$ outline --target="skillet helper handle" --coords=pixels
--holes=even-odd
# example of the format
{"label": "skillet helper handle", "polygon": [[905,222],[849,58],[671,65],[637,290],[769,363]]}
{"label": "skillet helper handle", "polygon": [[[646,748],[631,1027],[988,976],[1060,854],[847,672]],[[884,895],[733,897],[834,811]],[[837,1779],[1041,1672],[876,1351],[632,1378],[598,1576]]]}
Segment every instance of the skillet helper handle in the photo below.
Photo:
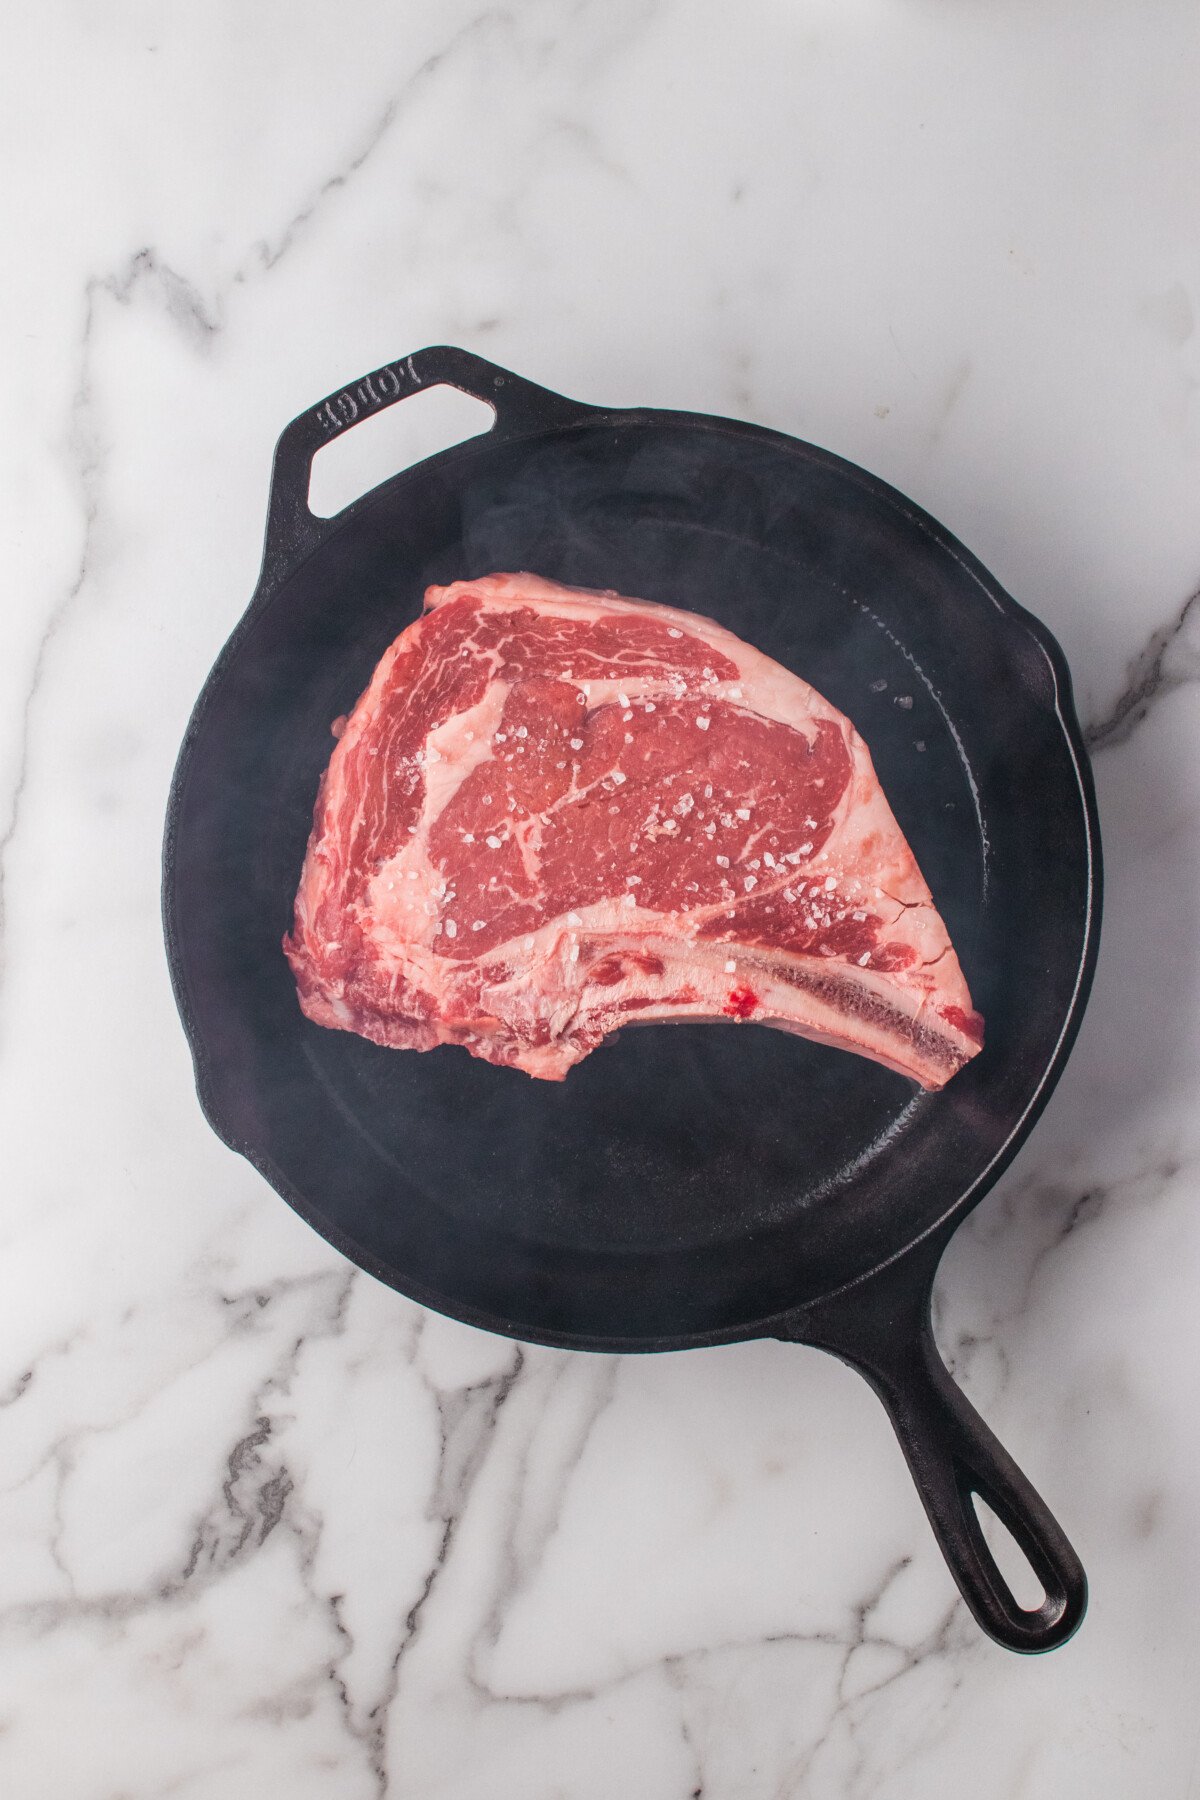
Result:
{"label": "skillet helper handle", "polygon": [[[1040,1653],[1061,1645],[1075,1632],[1087,1608],[1087,1584],[1084,1570],[1069,1540],[1043,1500],[952,1379],[935,1346],[929,1313],[933,1279],[943,1244],[901,1260],[798,1318],[793,1336],[834,1353],[865,1376],[887,1410],[942,1553],[969,1609],[982,1629],[1000,1645],[1016,1652]],[[978,1494],[1010,1532],[1044,1589],[1043,1603],[1032,1610],[1020,1607],[987,1544],[972,1500]]]}
{"label": "skillet helper handle", "polygon": [[276,445],[268,511],[262,578],[264,582],[279,582],[328,536],[336,521],[317,518],[309,509],[308,498],[312,460],[320,448],[357,423],[425,388],[448,384],[492,407],[497,418],[489,436],[507,438],[577,422],[600,410],[541,387],[466,350],[451,346],[434,346],[418,350],[369,373],[306,410],[285,428]]}

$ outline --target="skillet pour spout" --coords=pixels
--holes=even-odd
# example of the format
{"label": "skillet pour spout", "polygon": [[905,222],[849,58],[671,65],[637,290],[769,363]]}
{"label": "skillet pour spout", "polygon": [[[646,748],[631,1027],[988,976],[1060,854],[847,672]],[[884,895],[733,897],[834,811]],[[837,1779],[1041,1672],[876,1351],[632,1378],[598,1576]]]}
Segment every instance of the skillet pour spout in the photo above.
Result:
{"label": "skillet pour spout", "polygon": [[[826,450],[765,428],[706,414],[589,405],[554,393],[461,348],[432,347],[403,356],[305,409],[278,439],[259,584],[199,696],[179,754],[166,820],[162,900],[168,960],[203,1107],[214,1129],[340,1252],[415,1301],[489,1331],[584,1351],[670,1351],[768,1335],[820,1346],[860,1370],[887,1407],[940,1546],[975,1619],[999,1644],[1026,1653],[1062,1644],[1083,1616],[1087,1590],[1078,1558],[1043,1503],[950,1379],[933,1343],[928,1306],[936,1262],[957,1224],[995,1183],[1035,1124],[1074,1043],[1095,967],[1100,917],[1100,848],[1091,778],[1060,646],[950,533],[895,489]],[[709,615],[808,681],[856,724],[952,938],[988,1030],[985,1049],[936,1095],[879,1065],[753,1024],[655,1026],[623,1033],[556,1085],[488,1066],[453,1048],[397,1053],[304,1019],[282,951],[334,718],[351,711],[385,648],[419,612],[426,586],[524,568],[570,586],[611,589]],[[494,428],[402,471],[327,520],[307,504],[312,460],[321,447],[372,414],[441,383],[489,403]],[[987,1503],[1016,1540],[1046,1592],[1038,1609],[1020,1608],[987,1545],[972,1497]]]}

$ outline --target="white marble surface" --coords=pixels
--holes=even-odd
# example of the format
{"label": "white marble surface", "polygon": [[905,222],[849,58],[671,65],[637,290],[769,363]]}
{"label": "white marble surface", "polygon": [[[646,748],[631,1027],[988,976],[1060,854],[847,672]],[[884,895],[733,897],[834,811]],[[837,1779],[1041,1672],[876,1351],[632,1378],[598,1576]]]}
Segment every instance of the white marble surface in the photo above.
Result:
{"label": "white marble surface", "polygon": [[[0,1146],[0,1789],[15,1800],[610,1800],[1184,1799],[1199,1791],[1200,1565],[1200,1164],[1197,1159],[1200,668],[1200,339],[1200,38],[1192,0],[559,0],[166,5],[29,0],[8,8],[1,78],[4,604],[0,611]],[[1108,917],[1096,993],[1069,1073],[1017,1166],[956,1240],[940,1279],[939,1337],[966,1387],[1066,1522],[1092,1574],[1092,1612],[1066,1650],[1026,1662],[985,1643],[955,1600],[880,1409],[861,1382],[824,1356],[770,1343],[626,1362],[514,1347],[424,1313],[350,1269],[206,1130],[159,943],[158,842],[172,761],[192,699],[254,584],[273,437],[294,412],[368,368],[429,341],[459,342],[581,398],[731,412],[816,439],[889,478],[940,517],[1061,637],[1094,730],[1108,864]]]}

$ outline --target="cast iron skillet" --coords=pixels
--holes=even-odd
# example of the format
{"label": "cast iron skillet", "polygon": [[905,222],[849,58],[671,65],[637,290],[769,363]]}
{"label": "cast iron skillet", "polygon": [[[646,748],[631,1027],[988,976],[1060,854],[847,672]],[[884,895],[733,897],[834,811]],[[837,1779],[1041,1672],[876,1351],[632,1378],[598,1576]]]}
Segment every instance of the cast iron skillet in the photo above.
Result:
{"label": "cast iron skillet", "polygon": [[[546,391],[461,349],[429,348],[379,370],[290,423],[276,448],[262,575],[252,603],[214,666],[187,730],[172,788],[165,841],[164,915],[171,972],[208,1120],[331,1243],[373,1275],[433,1308],[501,1334],[590,1351],[674,1350],[766,1335],[821,1346],[859,1369],[884,1400],[950,1570],[981,1627],[1011,1650],[1044,1651],[1072,1634],[1086,1609],[1086,1578],[1068,1540],[1036,1492],[949,1378],[930,1334],[930,1285],[949,1235],[1013,1157],[1054,1087],[1078,1028],[1096,958],[1101,861],[1092,787],[1060,647],[949,534],[893,489],[836,456],[772,431],[712,416],[588,406]],[[857,723],[946,921],[987,1024],[986,1050],[937,1096],[865,1060],[755,1026],[659,1026],[626,1031],[555,1086],[482,1064],[453,1047],[422,1055],[392,1052],[304,1020],[282,952],[319,777],[331,751],[330,721],[351,708],[386,645],[418,612],[426,584],[521,567],[570,584],[605,587],[707,613],[809,680]],[[327,522],[307,508],[311,458],[323,443],[377,409],[442,382],[492,405],[495,428],[391,479]],[[1046,1591],[1036,1611],[1019,1608],[983,1538],[971,1496],[980,1495],[1015,1536]]]}

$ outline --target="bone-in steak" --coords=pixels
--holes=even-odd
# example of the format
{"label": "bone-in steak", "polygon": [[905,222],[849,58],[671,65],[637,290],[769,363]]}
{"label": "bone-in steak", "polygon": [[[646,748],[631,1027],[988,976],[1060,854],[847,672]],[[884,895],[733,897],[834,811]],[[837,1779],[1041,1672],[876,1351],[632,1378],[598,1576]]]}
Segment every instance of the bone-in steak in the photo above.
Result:
{"label": "bone-in steak", "polygon": [[753,1020],[861,1053],[936,1089],[981,1048],[982,1027],[945,928],[853,725],[803,681],[704,617],[610,594],[566,588],[527,574],[503,574],[427,591],[424,614],[390,645],[341,733],[322,783],[286,950],[308,1018],[401,1049],[460,1044],[477,1057],[557,1080],[621,1025],[637,1021]]}

